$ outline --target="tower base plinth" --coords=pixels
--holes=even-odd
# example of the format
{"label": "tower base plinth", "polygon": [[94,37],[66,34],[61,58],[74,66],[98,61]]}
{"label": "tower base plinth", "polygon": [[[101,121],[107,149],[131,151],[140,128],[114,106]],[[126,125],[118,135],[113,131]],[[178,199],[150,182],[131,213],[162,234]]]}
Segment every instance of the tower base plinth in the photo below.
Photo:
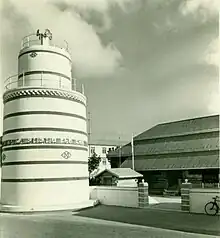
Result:
{"label": "tower base plinth", "polygon": [[34,208],[22,206],[13,206],[2,204],[0,206],[0,212],[9,213],[28,213],[47,212],[66,211],[74,211],[88,208],[96,206],[98,203],[98,201],[96,200],[89,200],[78,203],[76,203],[65,205],[60,205],[46,206],[34,207]]}

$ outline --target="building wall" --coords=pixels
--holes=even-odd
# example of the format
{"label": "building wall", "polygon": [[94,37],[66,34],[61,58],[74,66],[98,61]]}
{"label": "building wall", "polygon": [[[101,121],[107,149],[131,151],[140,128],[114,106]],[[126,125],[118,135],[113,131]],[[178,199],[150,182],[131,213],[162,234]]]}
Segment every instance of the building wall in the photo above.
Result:
{"label": "building wall", "polygon": [[144,178],[144,180],[148,182],[149,186],[149,193],[152,194],[163,194],[164,189],[173,190],[180,190],[181,184],[187,178],[190,183],[192,183],[193,188],[201,188],[203,183],[206,186],[217,183],[220,181],[218,177],[220,173],[218,169],[211,169],[207,170],[203,169],[196,169],[192,170],[179,170],[149,171],[137,171],[142,174],[143,174]]}
{"label": "building wall", "polygon": [[111,164],[108,160],[107,158],[107,154],[109,150],[109,149],[114,148],[116,148],[116,145],[104,145],[94,144],[90,144],[89,147],[89,157],[90,157],[95,153],[98,155],[96,156],[100,156],[101,160],[99,165],[98,170],[102,170],[111,168]]}

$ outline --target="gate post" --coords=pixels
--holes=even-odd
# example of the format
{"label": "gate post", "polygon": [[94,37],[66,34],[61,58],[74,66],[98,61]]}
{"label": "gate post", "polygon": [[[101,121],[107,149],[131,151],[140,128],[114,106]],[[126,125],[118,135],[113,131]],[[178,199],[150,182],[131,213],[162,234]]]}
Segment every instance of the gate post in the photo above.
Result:
{"label": "gate post", "polygon": [[182,183],[181,190],[181,210],[184,211],[190,212],[190,189],[192,188],[192,184],[187,182],[189,181],[187,180],[186,179],[185,183]]}
{"label": "gate post", "polygon": [[142,179],[142,183],[141,181],[138,185],[138,207],[140,208],[144,208],[148,207],[149,203],[148,192],[148,183],[143,181]]}

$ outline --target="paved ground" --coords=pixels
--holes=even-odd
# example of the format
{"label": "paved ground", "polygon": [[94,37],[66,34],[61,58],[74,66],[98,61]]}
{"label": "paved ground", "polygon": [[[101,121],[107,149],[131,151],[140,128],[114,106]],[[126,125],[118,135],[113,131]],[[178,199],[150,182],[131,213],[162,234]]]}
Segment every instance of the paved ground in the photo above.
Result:
{"label": "paved ground", "polygon": [[149,196],[158,202],[160,203],[164,203],[177,204],[181,204],[181,197],[179,196],[171,196],[167,197],[161,196]]}
{"label": "paved ground", "polygon": [[[139,209],[124,208],[105,206],[97,206],[97,207],[73,213],[66,212],[49,214],[29,215],[18,215],[0,214],[0,238],[73,238],[79,238],[129,238],[133,237],[140,238],[146,237],[153,238],[179,238],[205,238],[218,237],[216,235],[220,234],[219,221],[219,217],[212,217],[196,215],[191,215],[183,213],[162,211],[149,209],[145,210]],[[160,228],[164,228],[198,232],[212,234],[213,236],[198,234],[188,233],[164,229]]]}
{"label": "paved ground", "polygon": [[216,235],[220,235],[220,216],[209,216],[201,214],[191,214],[183,212],[169,211],[165,211],[157,209],[144,209],[126,208],[111,206],[105,206],[101,205],[94,208],[82,211],[75,215],[86,217],[89,217],[99,219],[108,220],[127,223],[160,228],[175,230],[197,233],[204,234]]}
{"label": "paved ground", "polygon": [[182,212],[181,209],[181,204],[175,203],[174,204],[168,203],[159,203],[161,204],[150,205],[149,208],[163,210],[179,211]]}
{"label": "paved ground", "polygon": [[151,198],[159,203],[155,204],[155,203],[150,204],[149,208],[156,209],[164,210],[168,210],[181,211],[181,197],[164,197],[155,196],[151,197]]}

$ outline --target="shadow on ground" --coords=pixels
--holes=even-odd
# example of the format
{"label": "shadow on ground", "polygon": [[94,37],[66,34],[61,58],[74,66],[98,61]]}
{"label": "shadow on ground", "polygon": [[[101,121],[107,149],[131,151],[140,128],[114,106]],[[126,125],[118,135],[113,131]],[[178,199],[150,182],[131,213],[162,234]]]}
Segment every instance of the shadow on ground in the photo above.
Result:
{"label": "shadow on ground", "polygon": [[93,208],[82,210],[73,214],[76,216],[78,216],[119,222],[152,227],[159,228],[181,231],[203,234],[216,235],[220,235],[220,216],[209,216],[201,214],[192,214],[180,212],[172,211],[165,211],[157,209],[145,209],[131,208],[127,208],[112,206],[99,205]]}

